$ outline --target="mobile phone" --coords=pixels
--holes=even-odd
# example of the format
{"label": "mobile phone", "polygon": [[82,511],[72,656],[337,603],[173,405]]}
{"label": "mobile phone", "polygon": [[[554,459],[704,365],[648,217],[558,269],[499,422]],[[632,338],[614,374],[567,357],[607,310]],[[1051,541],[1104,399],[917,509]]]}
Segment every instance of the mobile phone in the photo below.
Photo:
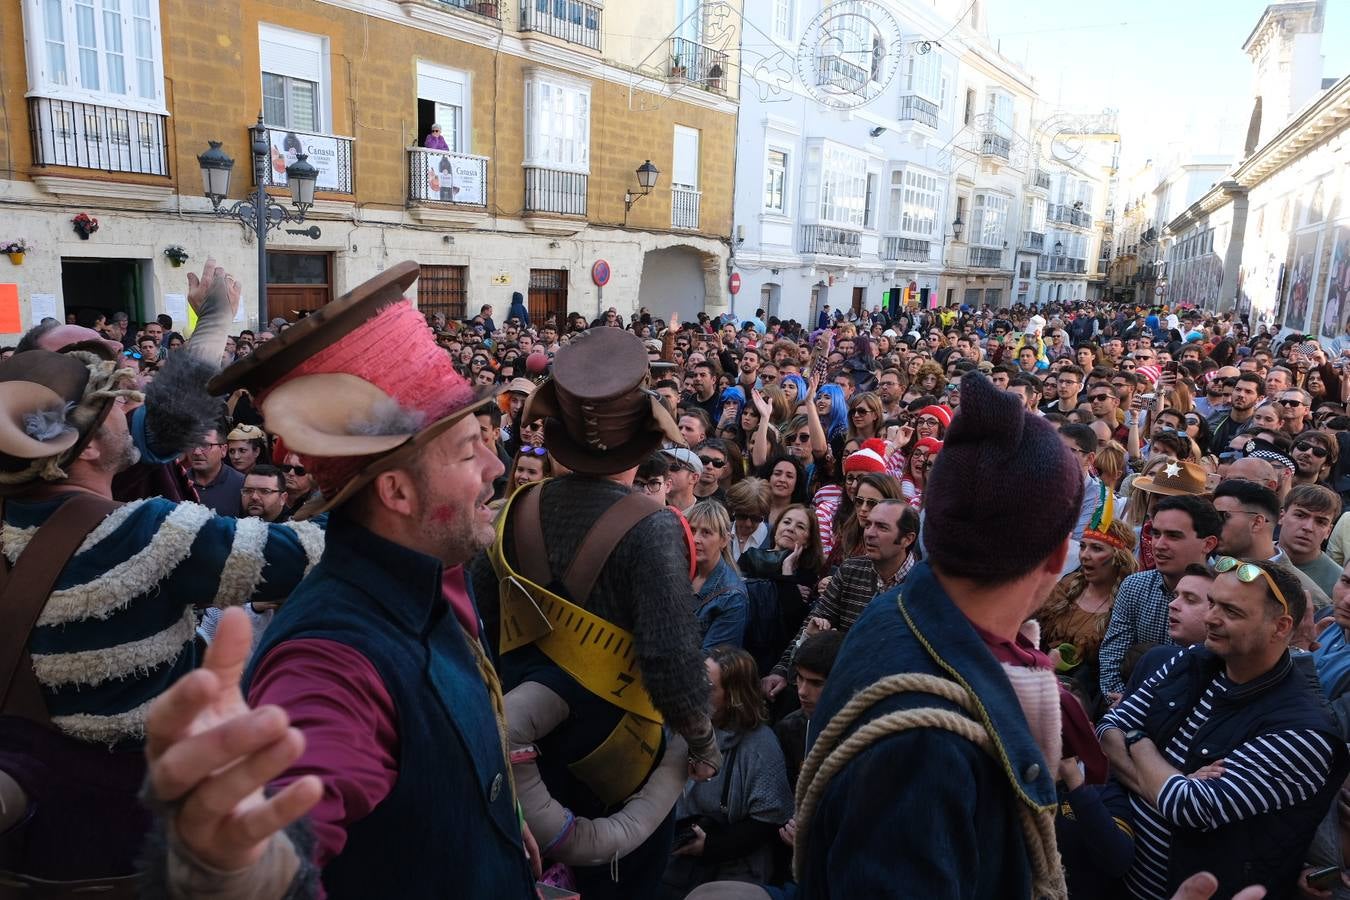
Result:
{"label": "mobile phone", "polygon": [[1165,363],[1163,369],[1164,372],[1171,375],[1176,375],[1179,371],[1179,363],[1174,360]]}
{"label": "mobile phone", "polygon": [[1339,881],[1340,867],[1333,865],[1309,872],[1306,878],[1307,884],[1311,887],[1317,889],[1328,889]]}

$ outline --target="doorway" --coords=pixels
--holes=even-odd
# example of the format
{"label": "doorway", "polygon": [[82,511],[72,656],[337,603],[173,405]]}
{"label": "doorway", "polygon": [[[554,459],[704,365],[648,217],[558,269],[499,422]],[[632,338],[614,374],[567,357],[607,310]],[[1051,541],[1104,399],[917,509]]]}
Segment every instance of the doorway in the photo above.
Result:
{"label": "doorway", "polygon": [[307,253],[283,251],[268,251],[267,256],[267,295],[268,321],[280,317],[294,321],[302,311],[317,310],[331,301],[331,253]]}
{"label": "doorway", "polygon": [[852,312],[856,318],[861,316],[865,302],[866,292],[866,287],[856,286],[852,288],[851,306]]}
{"label": "doorway", "polygon": [[528,287],[528,309],[531,320],[537,328],[552,318],[561,331],[567,311],[568,272],[564,269],[531,269]]}
{"label": "doorway", "polygon": [[[133,326],[144,323],[149,304],[145,295],[145,287],[148,282],[142,267],[150,265],[148,260],[124,259],[76,258],[63,257],[61,261],[62,296],[67,316],[74,314],[79,324],[91,324],[99,314],[111,319],[116,312],[125,313]],[[187,323],[175,323],[175,327],[181,327]]]}

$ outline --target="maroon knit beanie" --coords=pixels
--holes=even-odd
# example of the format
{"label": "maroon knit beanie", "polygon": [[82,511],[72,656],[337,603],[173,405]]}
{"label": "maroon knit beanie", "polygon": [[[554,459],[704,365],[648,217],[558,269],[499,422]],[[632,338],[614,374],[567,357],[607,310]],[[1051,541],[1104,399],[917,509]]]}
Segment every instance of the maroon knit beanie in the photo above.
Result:
{"label": "maroon knit beanie", "polygon": [[987,377],[971,371],[960,381],[961,404],[930,471],[924,493],[924,545],[932,565],[939,570],[988,583],[1005,582],[1029,573],[1065,541],[1079,518],[1084,486],[1083,472],[1051,424],[1025,410],[1017,395],[997,389]]}

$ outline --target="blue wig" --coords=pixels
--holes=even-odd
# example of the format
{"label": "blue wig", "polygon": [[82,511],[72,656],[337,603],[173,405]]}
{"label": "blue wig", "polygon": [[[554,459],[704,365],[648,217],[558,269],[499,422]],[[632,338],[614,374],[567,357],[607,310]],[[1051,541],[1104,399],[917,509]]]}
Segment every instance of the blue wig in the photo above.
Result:
{"label": "blue wig", "polygon": [[[808,402],[813,398],[808,397],[808,385],[805,379],[801,375],[795,374],[785,374],[780,379],[780,384],[786,392],[786,384],[791,383],[795,384],[797,391],[797,397],[796,404]],[[794,404],[792,411],[794,415],[796,408]]]}
{"label": "blue wig", "polygon": [[719,409],[727,403],[732,402],[736,404],[735,422],[739,423],[740,416],[746,402],[746,397],[742,388],[738,385],[725,388],[719,397]]}
{"label": "blue wig", "polygon": [[828,439],[833,439],[837,434],[847,431],[848,420],[847,403],[842,388],[834,384],[826,384],[819,387],[816,397],[823,395],[829,396],[831,400],[830,414],[821,423]]}

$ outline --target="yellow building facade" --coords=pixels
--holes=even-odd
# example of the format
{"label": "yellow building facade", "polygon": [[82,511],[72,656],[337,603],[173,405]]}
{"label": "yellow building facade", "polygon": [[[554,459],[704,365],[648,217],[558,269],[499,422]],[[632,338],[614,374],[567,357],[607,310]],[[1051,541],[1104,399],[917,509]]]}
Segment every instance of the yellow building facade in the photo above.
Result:
{"label": "yellow building facade", "polygon": [[[268,239],[268,317],[321,305],[393,263],[409,257],[424,265],[418,302],[451,315],[470,316],[486,303],[504,312],[515,290],[527,295],[532,312],[595,315],[611,305],[626,313],[645,305],[658,315],[725,309],[737,108],[734,68],[739,37],[705,6],[678,2],[604,5],[586,0],[281,0],[210,4],[195,0],[17,0],[0,6],[0,87],[6,124],[0,135],[0,241],[20,239],[31,245],[20,264],[0,262],[0,283],[16,283],[22,329],[49,315],[127,312],[134,322],[166,312],[181,324],[186,275],[212,254],[246,285],[240,327],[257,319],[257,249],[247,228],[213,212],[196,158],[215,140],[235,162],[224,208],[254,191],[249,128],[261,112],[268,129],[267,184],[277,203],[290,204],[284,169],[302,152],[319,170],[316,199],[304,223],[274,230]],[[635,171],[648,160],[662,173],[645,196]],[[100,228],[84,240],[71,223],[79,212],[97,218]],[[189,256],[180,270],[166,252],[172,246]],[[435,124],[446,148],[424,147]]]}

